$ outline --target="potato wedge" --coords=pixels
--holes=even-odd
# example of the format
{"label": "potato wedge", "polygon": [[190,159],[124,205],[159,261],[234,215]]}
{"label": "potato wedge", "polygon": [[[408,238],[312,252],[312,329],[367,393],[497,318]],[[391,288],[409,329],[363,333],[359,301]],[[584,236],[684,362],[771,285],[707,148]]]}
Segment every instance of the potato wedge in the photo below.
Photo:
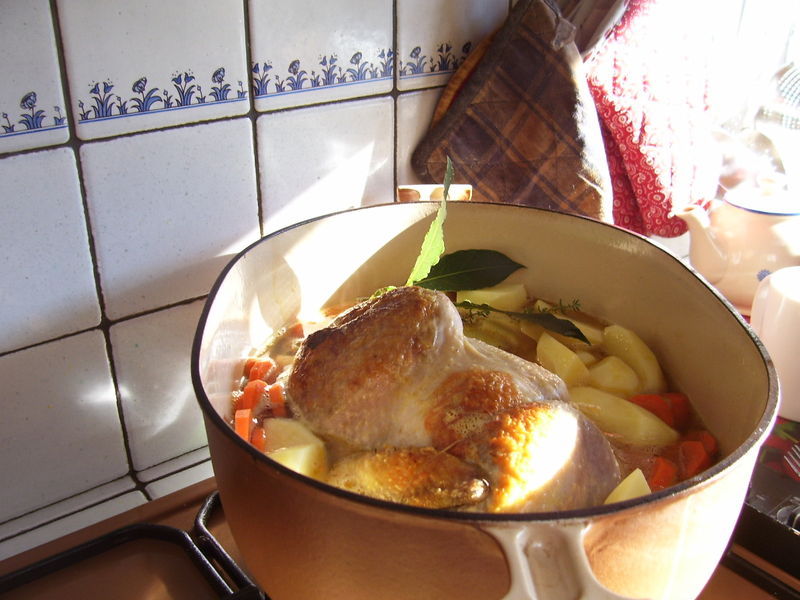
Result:
{"label": "potato wedge", "polygon": [[593,353],[587,350],[583,349],[574,350],[582,361],[588,367],[598,362],[599,357]]}
{"label": "potato wedge", "polygon": [[474,290],[457,291],[456,298],[457,302],[467,301],[477,304],[487,304],[497,309],[506,311],[521,312],[527,300],[527,291],[523,284],[519,283],[507,283],[505,282],[492,287]]}
{"label": "potato wedge", "polygon": [[501,349],[518,355],[533,362],[536,356],[536,345],[533,340],[521,332],[519,322],[501,313],[490,313],[489,317],[480,317],[464,323],[464,335],[478,339]]}
{"label": "potato wedge", "polygon": [[610,355],[589,366],[589,381],[592,386],[625,398],[637,393],[641,387],[638,375],[627,363],[617,356]]}
{"label": "potato wedge", "polygon": [[589,341],[592,346],[596,346],[601,344],[603,340],[603,330],[602,328],[573,317],[567,316],[563,316],[572,322],[583,334]]}
{"label": "potato wedge", "polygon": [[321,480],[325,479],[328,468],[326,451],[324,445],[314,443],[286,447],[266,453],[267,456],[278,462],[286,467],[306,476]]}
{"label": "potato wedge", "polygon": [[548,312],[552,311],[554,307],[552,304],[545,301],[541,299],[536,299],[533,304],[533,310],[537,312]]}
{"label": "potato wedge", "polygon": [[605,500],[603,504],[608,504],[622,501],[646,495],[652,492],[641,469],[636,468],[615,487]]}
{"label": "potato wedge", "polygon": [[570,396],[575,405],[604,432],[618,437],[623,442],[639,446],[661,446],[671,444],[678,440],[679,434],[651,412],[633,403],[607,392],[586,386],[578,386],[570,389]]}
{"label": "potato wedge", "polygon": [[[584,349],[590,346],[599,346],[603,340],[603,329],[597,326],[556,311],[553,316],[571,321],[583,334],[589,342],[589,344],[578,339],[556,333],[548,330],[534,322],[524,321],[520,323],[520,328],[522,332],[537,341],[542,333],[546,332],[566,346],[574,350]],[[536,300],[533,305],[533,312],[550,312],[553,306],[541,300]]]}
{"label": "potato wedge", "polygon": [[[519,327],[520,327],[520,331],[533,340],[538,341],[542,334],[548,331],[543,327],[533,322],[527,321],[521,321]],[[565,336],[558,336],[563,338]],[[587,346],[583,343],[584,347]]]}
{"label": "potato wedge", "polygon": [[266,436],[266,443],[265,454],[272,459],[301,474],[318,479],[324,479],[328,469],[327,451],[324,442],[299,421],[288,418],[272,418],[264,420],[263,425]]}
{"label": "potato wedge", "polygon": [[592,345],[598,345],[602,343],[603,337],[603,327],[589,322],[576,316],[566,314],[560,310],[557,310],[555,306],[538,298],[533,305],[533,310],[541,312],[553,312],[557,317],[569,320],[579,328]]}
{"label": "potato wedge", "polygon": [[319,438],[301,422],[290,418],[270,418],[264,420],[263,425],[266,436],[266,447],[265,452],[271,452],[283,448],[302,445],[315,444],[324,445],[323,441]]}
{"label": "potato wedge", "polygon": [[589,379],[589,372],[587,367],[576,353],[547,333],[543,333],[540,337],[537,346],[537,360],[543,367],[559,376],[568,386],[585,384]]}
{"label": "potato wedge", "polygon": [[615,324],[605,328],[603,332],[603,345],[608,353],[618,357],[628,364],[636,373],[640,379],[642,393],[658,393],[666,391],[666,384],[662,369],[654,353],[636,333],[624,327]]}

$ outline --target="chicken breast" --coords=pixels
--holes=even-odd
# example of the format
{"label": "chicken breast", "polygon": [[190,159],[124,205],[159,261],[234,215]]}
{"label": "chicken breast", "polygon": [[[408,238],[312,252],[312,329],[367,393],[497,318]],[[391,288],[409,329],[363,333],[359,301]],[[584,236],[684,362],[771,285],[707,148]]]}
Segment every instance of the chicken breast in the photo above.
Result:
{"label": "chicken breast", "polygon": [[[402,287],[358,305],[304,340],[286,383],[287,400],[294,414],[315,432],[361,450],[360,458],[335,465],[336,482],[349,481],[353,490],[364,494],[376,480],[375,469],[387,469],[394,492],[382,498],[413,503],[414,495],[402,490],[402,480],[415,480],[408,474],[428,463],[429,449],[447,453],[468,465],[467,470],[449,460],[439,461],[438,476],[452,471],[452,489],[463,489],[465,476],[474,466],[487,475],[489,493],[469,496],[472,509],[494,511],[562,510],[599,504],[619,481],[619,469],[612,450],[602,433],[569,402],[565,384],[558,377],[538,365],[464,335],[459,313],[444,293],[413,287]],[[358,483],[367,472],[369,484]],[[396,454],[394,449],[412,449]]]}

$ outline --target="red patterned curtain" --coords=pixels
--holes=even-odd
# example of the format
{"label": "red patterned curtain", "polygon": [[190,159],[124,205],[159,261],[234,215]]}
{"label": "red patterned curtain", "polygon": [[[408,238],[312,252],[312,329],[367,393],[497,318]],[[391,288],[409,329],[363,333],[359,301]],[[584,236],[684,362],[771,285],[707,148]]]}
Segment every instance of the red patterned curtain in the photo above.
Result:
{"label": "red patterned curtain", "polygon": [[673,237],[685,232],[685,223],[673,215],[673,210],[712,198],[716,191],[720,167],[720,154],[713,140],[709,112],[714,94],[709,81],[715,42],[701,4],[692,0],[628,0],[621,17],[586,59],[589,86],[598,109],[614,194],[613,212],[615,224],[643,234]]}

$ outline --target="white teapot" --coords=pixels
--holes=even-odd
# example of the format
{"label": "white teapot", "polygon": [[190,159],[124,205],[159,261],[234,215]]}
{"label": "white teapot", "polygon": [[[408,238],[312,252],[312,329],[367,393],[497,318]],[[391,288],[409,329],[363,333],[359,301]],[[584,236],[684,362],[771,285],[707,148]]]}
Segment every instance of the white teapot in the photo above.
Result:
{"label": "white teapot", "polygon": [[723,199],[715,199],[708,210],[700,206],[689,206],[675,214],[688,224],[690,239],[690,261],[693,267],[723,294],[742,314],[749,315],[757,285],[766,275],[783,267],[800,265],[800,196],[794,197],[788,192],[748,186],[739,186],[727,192]]}

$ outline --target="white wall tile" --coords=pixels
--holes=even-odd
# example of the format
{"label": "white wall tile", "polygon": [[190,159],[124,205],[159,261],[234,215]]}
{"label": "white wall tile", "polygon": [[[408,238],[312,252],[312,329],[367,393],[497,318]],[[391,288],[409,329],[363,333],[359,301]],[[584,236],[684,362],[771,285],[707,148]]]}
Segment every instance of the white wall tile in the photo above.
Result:
{"label": "white wall tile", "polygon": [[210,456],[210,452],[208,446],[205,446],[191,451],[148,468],[136,472],[138,480],[144,482],[151,482],[158,479],[161,479],[174,473],[191,468],[209,460]]}
{"label": "white wall tile", "polygon": [[411,167],[411,156],[429,128],[436,105],[441,95],[441,88],[404,93],[399,96],[397,102],[397,173],[398,185],[422,183]]}
{"label": "white wall tile", "polygon": [[92,331],[3,356],[0,360],[0,379],[3,383],[3,415],[0,442],[0,481],[14,484],[0,486],[0,522],[123,476],[128,470],[116,400],[107,359],[104,336],[99,331]]}
{"label": "white wall tile", "polygon": [[65,50],[65,58],[73,104],[71,108],[78,136],[85,140],[220,117],[244,114],[249,110],[248,71],[245,58],[243,5],[241,0],[216,0],[199,6],[195,0],[142,0],[135,2],[124,0],[58,0],[58,9]]}
{"label": "white wall tile", "polygon": [[0,524],[0,542],[43,525],[88,508],[112,498],[133,490],[135,486],[133,479],[129,476],[125,476],[108,483],[100,485],[85,492],[77,494],[62,501],[56,502],[38,510],[33,511],[22,516]]}
{"label": "white wall tile", "polygon": [[210,461],[206,461],[198,465],[186,469],[164,478],[154,481],[146,487],[148,493],[153,499],[157,499],[204,480],[208,479],[213,476],[213,469]]}
{"label": "white wall tile", "polygon": [[100,312],[74,155],[71,149],[58,149],[0,159],[0,282],[2,309],[0,313],[0,353],[99,325]]}
{"label": "white wall tile", "polygon": [[0,560],[40,545],[131,509],[146,503],[147,498],[139,491],[127,493],[50,523],[43,526],[0,543]]}
{"label": "white wall tile", "polygon": [[108,315],[113,319],[206,294],[222,268],[234,254],[256,239],[259,234],[251,124],[246,118],[86,144],[81,149],[89,210],[96,248],[101,284]]}
{"label": "white wall tile", "polygon": [[391,98],[377,98],[262,115],[257,122],[260,170],[265,233],[314,216],[359,206],[393,201],[393,102]]}
{"label": "white wall tile", "polygon": [[67,141],[69,137],[61,83],[60,71],[49,4],[48,0],[28,0],[24,2],[7,1],[0,3],[0,70],[0,122],[0,152],[8,152],[50,145]]}
{"label": "white wall tile", "polygon": [[252,54],[251,79],[256,108],[261,111],[284,107],[305,105],[338,99],[357,97],[390,91],[393,84],[392,20],[392,2],[388,0],[331,0],[325,3],[314,0],[296,0],[289,2],[270,0],[251,0],[249,4]]}
{"label": "white wall tile", "polygon": [[470,52],[482,41],[502,25],[508,13],[508,0],[397,0],[397,29],[398,89],[405,90],[444,85]]}
{"label": "white wall tile", "polygon": [[121,322],[111,327],[110,333],[126,428],[134,469],[140,470],[206,445],[206,441],[201,412],[197,403],[190,376],[190,350],[203,302],[198,301]]}

